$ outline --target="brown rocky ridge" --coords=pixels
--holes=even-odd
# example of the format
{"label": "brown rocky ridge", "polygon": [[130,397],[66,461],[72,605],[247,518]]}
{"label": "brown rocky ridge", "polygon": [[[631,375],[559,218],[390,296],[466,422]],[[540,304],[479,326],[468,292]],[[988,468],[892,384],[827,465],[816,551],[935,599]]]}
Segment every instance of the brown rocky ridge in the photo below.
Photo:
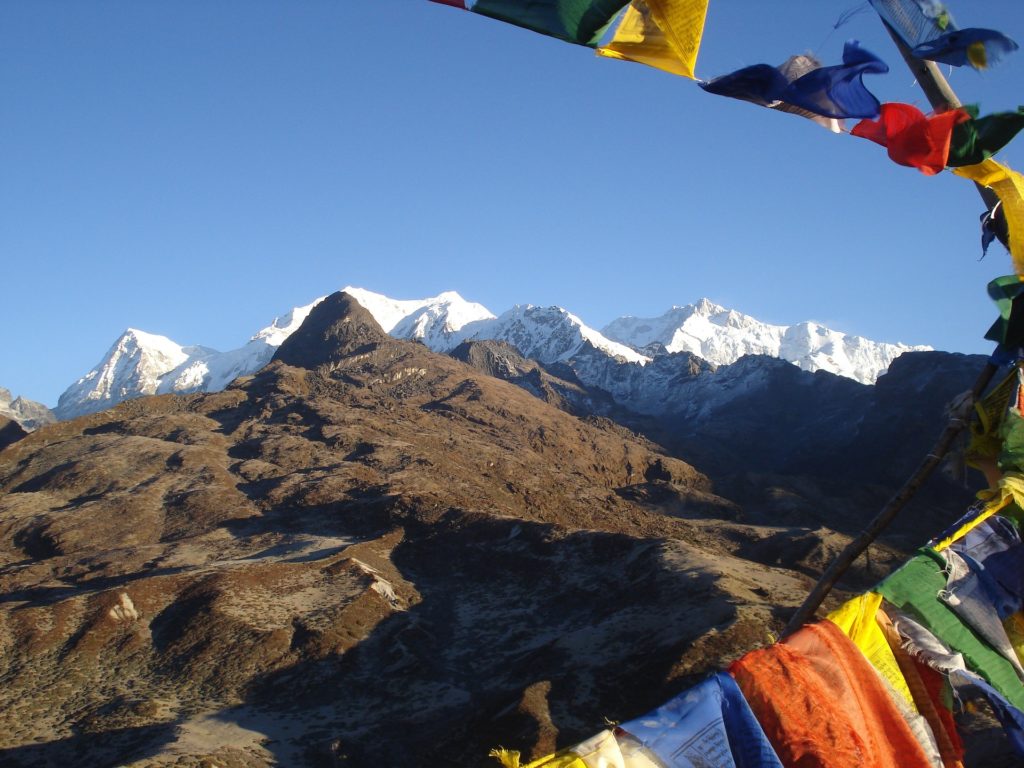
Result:
{"label": "brown rocky ridge", "polygon": [[[555,403],[415,343],[394,340],[350,297],[337,293],[318,305],[265,369],[215,394],[148,397],[79,419],[41,427],[0,452],[0,766],[488,766],[487,750],[501,743],[535,757],[650,709],[747,650],[770,641],[844,537],[818,525],[755,525],[700,472],[609,419],[573,417],[546,378],[523,369]],[[871,584],[897,562],[900,554],[878,545],[852,576],[851,586]]]}

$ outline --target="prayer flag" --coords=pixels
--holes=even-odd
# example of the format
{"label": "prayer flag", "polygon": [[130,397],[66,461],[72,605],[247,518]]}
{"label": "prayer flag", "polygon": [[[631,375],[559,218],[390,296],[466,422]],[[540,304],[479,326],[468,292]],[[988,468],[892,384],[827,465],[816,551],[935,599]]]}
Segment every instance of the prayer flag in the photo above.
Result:
{"label": "prayer flag", "polygon": [[882,104],[878,120],[863,120],[852,129],[851,134],[874,142],[886,147],[890,158],[898,164],[915,168],[927,175],[935,175],[946,167],[950,146],[952,132],[955,125],[970,119],[967,113],[958,109],[927,117],[913,105],[897,103]]}
{"label": "prayer flag", "polygon": [[1024,177],[989,157],[981,163],[953,169],[953,173],[992,189],[1000,199],[1003,215],[1006,221],[1009,235],[1009,247],[1015,270],[1019,274],[1024,274]]}
{"label": "prayer flag", "polygon": [[785,767],[824,768],[831,766],[871,766],[875,768],[931,768],[931,763],[879,677],[858,649],[832,622],[825,620],[805,627],[774,646],[748,653],[729,668]]}
{"label": "prayer flag", "polygon": [[910,655],[903,647],[901,638],[886,613],[880,609],[876,615],[876,620],[911,691],[916,708],[929,724],[944,768],[963,768],[962,762],[964,751],[950,708],[943,696],[947,685],[944,677],[938,672]]}
{"label": "prayer flag", "polygon": [[906,681],[880,627],[875,618],[883,600],[880,594],[869,592],[847,602],[826,617],[843,631],[862,652],[875,668],[908,703],[913,705],[913,698]]}
{"label": "prayer flag", "polygon": [[478,0],[468,9],[473,12],[569,42],[592,47],[597,45],[602,34],[615,15],[627,4],[628,0]]}
{"label": "prayer flag", "polygon": [[954,126],[947,165],[953,167],[979,164],[1010,142],[1017,133],[1024,128],[1024,107],[1020,107],[1016,112],[995,113],[978,119],[978,109],[975,105],[961,107],[970,115],[972,119]]}
{"label": "prayer flag", "polygon": [[495,749],[490,752],[490,757],[495,757],[504,768],[588,768],[576,754],[567,751],[544,757],[529,763],[521,763],[521,756],[518,751],[502,749]]}
{"label": "prayer flag", "polygon": [[1000,60],[1005,55],[1017,50],[1019,46],[1011,39],[996,30],[974,28],[948,31],[933,39],[913,47],[912,53],[919,58],[957,66],[970,65],[976,69],[984,69]]}
{"label": "prayer flag", "polygon": [[521,764],[520,752],[502,749],[492,750],[490,756],[496,758],[506,768],[661,768],[657,761],[648,756],[643,748],[635,749],[633,745],[626,744],[626,750],[621,749],[615,731],[604,730],[592,737],[569,748],[527,764]]}
{"label": "prayer flag", "polygon": [[963,622],[973,630],[1014,667],[1019,677],[1024,677],[1024,672],[1008,637],[1000,616],[978,563],[967,556],[963,556],[953,546],[943,553],[947,563],[948,576],[946,589],[939,593],[939,599],[960,617]]}
{"label": "prayer flag", "polygon": [[738,768],[783,768],[734,680],[726,673],[718,673],[644,716],[621,724],[620,729],[651,751],[669,768],[689,768],[702,765],[731,766]]}
{"label": "prayer flag", "polygon": [[625,12],[611,42],[597,49],[598,55],[636,62],[693,79],[696,60],[702,36],[708,0],[634,0]]}
{"label": "prayer flag", "polygon": [[850,40],[844,47],[843,64],[816,68],[791,80],[792,73],[782,70],[786,65],[775,67],[766,64],[754,65],[700,84],[708,92],[770,106],[778,101],[824,117],[839,119],[876,117],[879,112],[879,102],[863,84],[863,74],[888,72],[888,66],[877,57],[861,47],[857,41]]}
{"label": "prayer flag", "polygon": [[948,31],[956,30],[957,28],[949,12],[939,0],[868,0],[885,23],[895,30],[908,47],[913,48],[933,40]]}

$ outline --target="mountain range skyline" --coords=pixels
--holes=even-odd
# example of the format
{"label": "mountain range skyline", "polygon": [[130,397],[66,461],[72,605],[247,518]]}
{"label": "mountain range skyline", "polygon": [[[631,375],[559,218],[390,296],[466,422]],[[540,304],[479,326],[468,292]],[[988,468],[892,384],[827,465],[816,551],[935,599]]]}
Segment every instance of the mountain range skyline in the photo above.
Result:
{"label": "mountain range skyline", "polygon": [[[630,374],[599,372],[609,359],[642,368],[658,355],[687,352],[715,366],[732,364],[745,354],[766,355],[786,360],[807,371],[823,370],[871,384],[902,351],[929,348],[879,342],[837,332],[810,321],[784,327],[768,324],[704,298],[690,305],[675,305],[656,318],[621,317],[597,331],[567,309],[518,304],[498,315],[479,303],[468,301],[454,290],[423,299],[398,299],[349,285],[344,289],[368,309],[384,330],[396,338],[417,339],[435,351],[449,353],[465,339],[508,341],[526,357],[548,365],[569,361],[584,380],[629,401],[620,378],[635,379],[639,371]],[[323,297],[282,314],[252,335],[246,344],[223,352],[201,344],[184,345],[160,335],[129,327],[112,345],[98,363],[63,391],[54,411],[61,420],[91,412],[139,395],[221,390],[240,375],[251,374],[268,362],[276,349],[301,323]],[[580,353],[586,348],[596,356],[589,364]],[[35,399],[19,392],[26,401]]]}

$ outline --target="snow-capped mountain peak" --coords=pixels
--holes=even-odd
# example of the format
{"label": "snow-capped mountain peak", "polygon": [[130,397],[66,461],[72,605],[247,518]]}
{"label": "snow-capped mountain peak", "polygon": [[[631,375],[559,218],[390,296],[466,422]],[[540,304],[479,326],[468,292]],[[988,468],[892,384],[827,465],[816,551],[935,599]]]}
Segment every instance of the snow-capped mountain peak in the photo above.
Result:
{"label": "snow-capped mountain peak", "polygon": [[494,315],[483,305],[466,300],[454,291],[446,291],[434,297],[420,300],[397,300],[360,288],[348,286],[342,290],[349,294],[371,313],[384,330],[396,338],[419,340],[436,351],[449,351],[462,342],[471,331],[469,327],[494,319]]}
{"label": "snow-capped mountain peak", "polygon": [[516,347],[523,355],[544,363],[565,362],[582,351],[587,345],[611,357],[640,364],[645,363],[650,359],[626,346],[613,341],[584,324],[582,320],[565,309],[555,306],[543,307],[527,304],[517,305],[489,323],[483,323],[473,328],[473,333],[468,338],[506,341]]}
{"label": "snow-capped mountain peak", "polygon": [[252,336],[250,342],[259,341],[276,348],[301,325],[313,308],[326,297],[320,297],[309,304],[295,308],[281,316],[275,317],[270,325],[262,329]]}
{"label": "snow-capped mountain peak", "polygon": [[[708,298],[705,297],[700,299],[694,304],[688,306],[697,314],[708,316],[728,311],[723,307],[715,303]],[[681,306],[674,305],[672,309],[687,309],[687,306]]]}
{"label": "snow-capped mountain peak", "polygon": [[114,403],[126,399],[156,392],[162,376],[189,359],[191,350],[178,344],[167,337],[128,328],[118,339],[97,366],[80,379],[61,395],[55,411],[58,417],[64,419],[105,408]]}
{"label": "snow-capped mountain peak", "polygon": [[621,317],[601,330],[605,336],[638,350],[654,343],[662,345],[667,352],[689,352],[717,365],[729,365],[745,355],[766,355],[786,360],[807,371],[825,370],[865,383],[873,383],[899,355],[906,351],[931,349],[927,347],[877,342],[831,330],[810,321],[791,326],[772,325],[736,311],[723,308],[706,298],[694,304],[673,307],[661,316],[653,318]]}

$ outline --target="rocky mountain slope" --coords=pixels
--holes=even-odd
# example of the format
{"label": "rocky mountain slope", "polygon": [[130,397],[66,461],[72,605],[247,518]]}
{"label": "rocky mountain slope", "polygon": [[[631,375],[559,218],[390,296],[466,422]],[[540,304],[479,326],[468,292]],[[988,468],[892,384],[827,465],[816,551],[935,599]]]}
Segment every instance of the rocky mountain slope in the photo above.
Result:
{"label": "rocky mountain slope", "polygon": [[[502,344],[468,345],[459,354],[477,367],[388,336],[363,307],[338,293],[318,304],[265,368],[217,393],[147,397],[78,419],[43,427],[0,451],[0,759],[0,765],[330,766],[491,765],[486,751],[499,743],[539,755],[658,705],[703,673],[766,641],[805,594],[810,578],[844,539],[819,524],[749,525],[749,510],[720,494],[707,476],[608,419],[575,417],[555,406],[572,400],[576,385],[515,356]],[[880,545],[850,583],[866,587],[894,562],[894,553]],[[489,374],[502,371],[535,387],[534,393]]]}

